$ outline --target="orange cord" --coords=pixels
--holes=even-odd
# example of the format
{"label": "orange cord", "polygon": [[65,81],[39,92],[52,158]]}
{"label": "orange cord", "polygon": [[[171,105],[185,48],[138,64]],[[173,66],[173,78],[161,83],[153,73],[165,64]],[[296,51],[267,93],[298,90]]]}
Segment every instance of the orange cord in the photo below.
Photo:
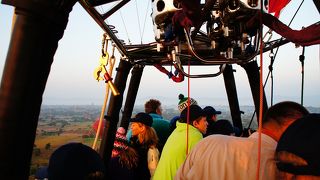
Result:
{"label": "orange cord", "polygon": [[[186,138],[186,155],[188,155],[188,149],[189,133],[189,123],[190,107],[190,77],[188,77],[188,94],[187,105],[188,103],[187,108],[187,130],[186,135],[187,133]],[[188,65],[188,73],[190,76],[190,60],[189,58]]]}
{"label": "orange cord", "polygon": [[[259,88],[260,92],[259,113],[259,117],[258,138],[258,153],[257,166],[256,179],[259,180],[260,169],[261,163],[261,136],[262,126],[263,108],[263,82],[262,84],[263,80],[263,40],[262,33],[263,35],[262,18],[262,13],[260,13],[260,37],[259,35],[260,41],[260,84]],[[262,12],[262,8],[261,6],[261,10]],[[262,6],[262,3],[261,4]]]}

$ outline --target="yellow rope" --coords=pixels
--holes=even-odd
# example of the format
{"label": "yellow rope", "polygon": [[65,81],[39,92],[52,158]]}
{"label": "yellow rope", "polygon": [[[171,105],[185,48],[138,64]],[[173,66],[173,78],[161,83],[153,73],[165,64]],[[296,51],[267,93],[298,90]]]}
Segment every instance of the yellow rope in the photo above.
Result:
{"label": "yellow rope", "polygon": [[[99,136],[101,130],[102,122],[104,117],[106,106],[109,96],[110,90],[109,91],[109,86],[106,82],[106,92],[103,105],[101,111],[99,122],[98,128],[96,134],[92,148],[96,150],[97,150],[96,147]],[[108,72],[111,77],[112,77],[113,67],[114,69],[115,59],[113,55],[109,58],[109,68]]]}

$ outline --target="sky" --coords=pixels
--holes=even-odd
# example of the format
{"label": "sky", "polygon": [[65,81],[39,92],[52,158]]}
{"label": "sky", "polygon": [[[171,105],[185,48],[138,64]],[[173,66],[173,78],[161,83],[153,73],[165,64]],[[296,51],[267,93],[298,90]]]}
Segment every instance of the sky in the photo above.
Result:
{"label": "sky", "polygon": [[[70,14],[68,24],[63,37],[60,41],[54,60],[43,97],[43,104],[50,105],[102,105],[105,92],[105,83],[96,81],[93,77],[94,69],[99,66],[99,58],[101,54],[101,43],[103,31],[77,2]],[[126,42],[137,43],[148,43],[154,41],[151,13],[151,1],[142,0],[130,2],[110,17],[107,21],[115,27],[120,32],[116,35]],[[301,92],[301,65],[298,58],[303,48],[295,48],[294,44],[290,43],[280,48],[274,66],[274,103],[285,100],[300,102]],[[136,104],[142,104],[147,100],[151,98],[159,99],[164,106],[178,104],[178,95],[181,93],[187,96],[188,84],[187,78],[183,83],[175,83],[152,66],[146,66],[144,70],[137,97]],[[305,54],[305,73],[304,96],[304,105],[320,107],[320,45],[306,47]],[[214,78],[196,79],[190,79],[190,96],[197,100],[200,106],[210,105],[215,106],[228,104],[227,98],[222,75]],[[1,4],[0,9],[0,78],[2,74],[9,44],[13,11],[13,7]],[[293,22],[291,28],[298,30],[320,20],[320,16],[312,1],[305,1]],[[239,101],[240,105],[254,105],[247,77],[243,69],[237,65],[233,65]],[[301,1],[292,0],[279,17],[287,25]],[[218,72],[218,67],[191,67],[191,73],[196,74]],[[266,77],[270,60],[269,53],[265,53],[263,64],[263,76]],[[270,83],[268,82],[265,91],[270,106]],[[98,8],[100,12],[106,12],[108,6]],[[275,32],[273,38],[279,37]],[[119,62],[119,57],[117,57],[116,66]],[[128,87],[130,75],[126,86]]]}

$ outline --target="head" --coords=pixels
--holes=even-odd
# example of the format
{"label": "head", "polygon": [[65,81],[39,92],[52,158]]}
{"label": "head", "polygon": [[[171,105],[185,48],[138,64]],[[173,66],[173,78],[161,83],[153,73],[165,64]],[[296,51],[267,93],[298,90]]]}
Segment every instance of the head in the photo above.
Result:
{"label": "head", "polygon": [[[179,99],[178,108],[181,114],[181,112],[189,105],[187,104],[194,105],[198,105],[196,101],[197,100],[195,100],[192,98],[184,97],[184,95],[183,94],[179,94]],[[191,102],[188,102],[189,101]]]}
{"label": "head", "polygon": [[136,150],[129,146],[129,143],[126,138],[126,132],[124,128],[123,127],[119,127],[116,133],[116,135],[114,143],[114,147],[112,151],[112,157],[118,157],[119,155],[119,161],[122,166],[127,168],[130,169],[131,169],[137,166],[138,162],[138,155],[136,151]]}
{"label": "head", "polygon": [[158,139],[157,135],[155,131],[151,126],[152,126],[153,120],[151,116],[149,114],[141,112],[136,115],[135,118],[132,118],[131,121],[132,136],[135,137],[135,136],[139,138],[140,143],[147,145],[155,145],[158,143]]}
{"label": "head", "polygon": [[[207,126],[208,124],[206,120],[205,116],[201,107],[197,105],[192,105],[188,108],[186,108],[181,112],[180,117],[180,122],[185,123],[187,123],[193,126],[199,130],[202,134],[205,134],[207,130]],[[188,120],[188,113],[189,115],[189,123]],[[189,113],[188,111],[189,109]]]}
{"label": "head", "polygon": [[132,136],[137,136],[138,134],[145,133],[146,129],[147,126],[151,127],[153,122],[153,121],[152,117],[149,114],[141,112],[137,114],[136,115],[135,117],[131,119],[131,122]]}
{"label": "head", "polygon": [[230,121],[225,119],[220,119],[222,120],[219,120],[214,123],[213,130],[213,134],[232,135],[236,135],[235,134],[234,128]]}
{"label": "head", "polygon": [[121,165],[127,167],[129,169],[133,169],[131,168],[137,167],[139,159],[139,156],[135,149],[129,146],[128,147],[128,148],[119,155],[120,159],[119,160]]}
{"label": "head", "polygon": [[126,138],[126,131],[123,127],[119,127],[117,130],[116,135],[114,142],[114,144],[112,152],[112,157],[115,157],[122,153],[128,149],[128,142]]}
{"label": "head", "polygon": [[91,148],[87,146],[80,143],[70,143],[60,147],[54,151],[49,160],[48,171],[48,176],[50,180],[78,179],[84,180],[97,179],[104,179],[106,174],[105,173],[105,166],[101,158],[98,153]]}
{"label": "head", "polygon": [[145,108],[145,113],[149,113],[147,114],[152,113],[162,115],[162,111],[161,102],[158,100],[154,99],[150,99],[150,100],[146,102],[144,106]]}
{"label": "head", "polygon": [[273,133],[274,139],[278,141],[283,132],[285,131],[288,126],[296,120],[304,116],[309,114],[308,110],[306,108],[299,104],[295,102],[289,101],[285,101],[276,104],[270,107],[266,113],[262,123],[262,128]]}
{"label": "head", "polygon": [[279,141],[276,149],[276,153],[275,157],[277,162],[277,166],[280,172],[279,175],[279,179],[320,179],[320,143],[319,139],[320,135],[320,114],[311,114],[297,120],[288,127],[281,137]]}
{"label": "head", "polygon": [[203,110],[206,116],[207,121],[217,121],[217,115],[221,114],[221,111],[217,111],[211,106],[206,106]]}

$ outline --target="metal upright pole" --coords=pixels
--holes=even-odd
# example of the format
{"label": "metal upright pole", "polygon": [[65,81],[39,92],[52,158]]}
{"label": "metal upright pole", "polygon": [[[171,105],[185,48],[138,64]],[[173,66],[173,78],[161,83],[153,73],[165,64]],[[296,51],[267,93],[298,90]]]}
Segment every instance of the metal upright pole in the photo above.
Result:
{"label": "metal upright pole", "polygon": [[231,114],[232,119],[233,123],[234,126],[239,128],[242,131],[243,128],[242,123],[240,110],[239,103],[238,99],[237,94],[236,86],[233,72],[232,65],[226,65],[225,69],[223,73],[224,81],[229,103]]}
{"label": "metal upright pole", "polygon": [[1,82],[0,95],[0,179],[28,179],[37,125],[42,101],[42,97],[53,60],[54,55],[58,46],[58,42],[63,36],[64,31],[68,22],[68,17],[76,0],[65,1],[45,0],[26,0],[22,1],[14,0],[2,0],[2,3],[15,6],[15,11],[16,17],[13,25],[11,39]]}
{"label": "metal upright pole", "polygon": [[124,129],[128,129],[129,122],[132,114],[133,109],[138,91],[141,79],[143,72],[144,66],[142,65],[137,65],[139,64],[135,65],[131,72],[132,74],[126,98],[126,100],[120,126],[126,128]]}
{"label": "metal upright pole", "polygon": [[[245,70],[247,74],[250,86],[253,99],[254,100],[255,110],[257,114],[257,117],[259,117],[259,110],[260,104],[259,106],[260,100],[260,88],[259,86],[260,82],[259,77],[260,79],[259,68],[257,62],[258,61],[252,61],[243,65],[242,66]],[[268,108],[268,107],[265,94],[263,91],[263,115],[264,115]]]}
{"label": "metal upright pole", "polygon": [[115,137],[116,130],[119,119],[119,113],[122,105],[123,99],[123,94],[125,89],[128,76],[129,73],[133,65],[129,62],[124,60],[121,60],[117,69],[117,73],[114,81],[114,85],[118,88],[120,95],[114,96],[113,93],[110,99],[107,115],[107,120],[106,125],[102,139],[99,152],[103,159],[106,165],[108,165],[110,159],[114,141]]}

